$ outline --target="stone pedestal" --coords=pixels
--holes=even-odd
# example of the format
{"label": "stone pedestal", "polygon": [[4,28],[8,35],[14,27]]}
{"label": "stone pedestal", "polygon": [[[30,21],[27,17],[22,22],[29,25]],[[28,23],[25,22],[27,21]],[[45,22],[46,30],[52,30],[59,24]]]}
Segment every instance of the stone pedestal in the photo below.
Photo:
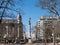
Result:
{"label": "stone pedestal", "polygon": [[32,41],[30,37],[28,40],[28,43],[32,43]]}

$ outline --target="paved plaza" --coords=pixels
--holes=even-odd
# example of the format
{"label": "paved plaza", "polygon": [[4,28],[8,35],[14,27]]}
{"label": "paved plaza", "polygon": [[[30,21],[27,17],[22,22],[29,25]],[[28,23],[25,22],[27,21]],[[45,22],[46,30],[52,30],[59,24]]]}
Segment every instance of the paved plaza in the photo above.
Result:
{"label": "paved plaza", "polygon": [[[11,44],[0,44],[1,45],[45,45],[45,43],[32,43],[28,44],[30,43],[24,44],[15,44],[9,43]],[[53,45],[53,43],[46,43],[46,45]],[[60,44],[56,43],[54,44],[56,45],[60,45]]]}
{"label": "paved plaza", "polygon": [[[25,44],[28,45],[45,45],[45,43],[35,43],[33,44]],[[53,45],[53,43],[46,43],[46,45]],[[57,44],[54,45],[60,45],[60,44],[55,43]]]}

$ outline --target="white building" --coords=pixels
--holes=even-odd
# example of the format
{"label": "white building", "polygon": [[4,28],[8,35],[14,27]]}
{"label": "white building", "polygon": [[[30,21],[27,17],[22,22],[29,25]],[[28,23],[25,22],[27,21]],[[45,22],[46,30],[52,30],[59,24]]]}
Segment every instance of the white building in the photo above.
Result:
{"label": "white building", "polygon": [[[46,28],[49,27],[51,31],[52,34],[53,32],[52,31],[54,30],[56,34],[60,31],[59,30],[57,26],[55,26],[59,23],[58,22],[60,19],[58,16],[43,16],[37,21],[36,26],[38,27],[37,36],[38,39],[44,39],[44,36]],[[60,25],[59,24],[59,26],[60,26]],[[54,29],[53,30],[53,28],[54,28]],[[57,30],[58,30],[58,31],[57,32]]]}
{"label": "white building", "polygon": [[43,39],[43,20],[38,20],[36,25],[38,29],[37,32],[38,30],[37,35],[37,39]]}

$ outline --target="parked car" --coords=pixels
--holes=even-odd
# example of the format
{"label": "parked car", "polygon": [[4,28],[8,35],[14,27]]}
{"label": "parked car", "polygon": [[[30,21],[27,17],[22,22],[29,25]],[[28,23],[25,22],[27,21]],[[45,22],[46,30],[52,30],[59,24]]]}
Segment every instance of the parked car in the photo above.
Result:
{"label": "parked car", "polygon": [[25,40],[23,39],[21,39],[20,42],[21,44],[25,44]]}

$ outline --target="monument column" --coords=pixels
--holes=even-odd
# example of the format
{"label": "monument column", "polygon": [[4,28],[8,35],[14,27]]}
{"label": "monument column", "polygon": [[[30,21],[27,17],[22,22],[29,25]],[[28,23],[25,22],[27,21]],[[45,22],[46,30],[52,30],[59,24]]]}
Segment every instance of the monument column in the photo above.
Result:
{"label": "monument column", "polygon": [[28,27],[29,34],[28,43],[32,43],[31,36],[31,18],[29,18],[29,22]]}

